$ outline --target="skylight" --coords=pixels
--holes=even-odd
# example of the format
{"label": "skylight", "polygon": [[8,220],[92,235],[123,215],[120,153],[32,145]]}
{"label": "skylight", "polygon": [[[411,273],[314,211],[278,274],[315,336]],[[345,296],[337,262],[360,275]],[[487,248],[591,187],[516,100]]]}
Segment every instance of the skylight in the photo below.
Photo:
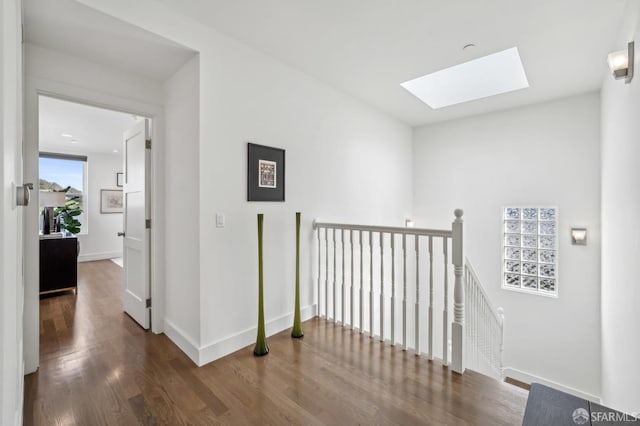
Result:
{"label": "skylight", "polygon": [[426,104],[435,109],[496,95],[530,87],[516,46],[509,49],[463,63],[403,83],[400,85],[417,97]]}

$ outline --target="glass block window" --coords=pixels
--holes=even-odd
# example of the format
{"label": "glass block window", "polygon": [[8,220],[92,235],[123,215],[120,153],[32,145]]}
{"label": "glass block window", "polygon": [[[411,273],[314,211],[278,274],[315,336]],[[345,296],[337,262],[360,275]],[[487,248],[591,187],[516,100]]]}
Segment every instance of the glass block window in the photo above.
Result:
{"label": "glass block window", "polygon": [[503,211],[502,269],[503,273],[502,282],[502,288],[548,295],[557,295],[557,207],[505,207]]}

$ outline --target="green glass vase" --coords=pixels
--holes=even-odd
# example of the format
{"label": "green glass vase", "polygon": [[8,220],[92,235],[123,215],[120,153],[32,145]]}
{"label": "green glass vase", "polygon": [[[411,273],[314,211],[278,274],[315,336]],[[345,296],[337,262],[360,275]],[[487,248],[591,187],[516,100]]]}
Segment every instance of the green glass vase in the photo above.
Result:
{"label": "green glass vase", "polygon": [[293,328],[291,334],[292,338],[302,338],[304,335],[301,324],[300,303],[300,254],[300,229],[301,213],[297,211],[296,216],[296,264],[295,287],[295,300],[294,317]]}
{"label": "green glass vase", "polygon": [[258,326],[256,344],[254,350],[254,356],[263,356],[268,354],[269,350],[267,343],[265,331],[264,309],[263,302],[263,222],[264,214],[257,214],[258,228],[258,293],[259,291],[258,300]]}

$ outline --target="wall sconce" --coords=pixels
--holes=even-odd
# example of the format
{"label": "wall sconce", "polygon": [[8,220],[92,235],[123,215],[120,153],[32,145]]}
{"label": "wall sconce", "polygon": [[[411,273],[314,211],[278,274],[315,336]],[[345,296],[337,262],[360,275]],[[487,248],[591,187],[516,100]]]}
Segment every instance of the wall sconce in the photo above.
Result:
{"label": "wall sconce", "polygon": [[615,79],[625,79],[625,84],[630,83],[633,77],[634,69],[634,42],[632,41],[628,43],[627,50],[623,50],[610,53],[608,56],[607,61]]}
{"label": "wall sconce", "polygon": [[412,228],[414,227],[414,223],[413,220],[409,219],[406,219],[405,222],[405,227],[408,228]]}
{"label": "wall sconce", "polygon": [[587,245],[587,229],[583,228],[572,228],[571,231],[572,245]]}

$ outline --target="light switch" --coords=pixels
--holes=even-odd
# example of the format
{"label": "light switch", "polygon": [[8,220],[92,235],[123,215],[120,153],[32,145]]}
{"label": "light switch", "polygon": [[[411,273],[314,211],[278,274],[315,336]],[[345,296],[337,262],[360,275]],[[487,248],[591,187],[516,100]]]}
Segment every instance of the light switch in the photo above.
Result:
{"label": "light switch", "polygon": [[225,220],[225,215],[222,213],[216,213],[216,227],[221,228],[225,227],[226,219]]}

